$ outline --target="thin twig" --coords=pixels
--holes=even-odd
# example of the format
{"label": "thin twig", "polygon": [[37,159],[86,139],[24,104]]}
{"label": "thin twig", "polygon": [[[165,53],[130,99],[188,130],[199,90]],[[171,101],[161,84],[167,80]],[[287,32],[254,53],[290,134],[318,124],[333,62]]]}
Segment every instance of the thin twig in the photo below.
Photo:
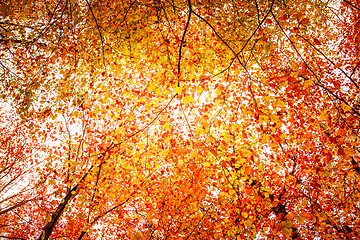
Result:
{"label": "thin twig", "polygon": [[[191,1],[189,0],[188,0],[189,10],[188,18],[187,21],[184,32],[183,33],[180,45],[179,51],[178,68],[178,79],[180,78],[181,62],[182,54],[182,50],[185,39],[185,36],[187,32],[189,25],[191,19],[192,9]],[[178,81],[178,87],[180,87],[180,81]]]}
{"label": "thin twig", "polygon": [[86,2],[92,15],[92,16],[94,19],[96,26],[97,30],[98,30],[101,42],[102,50],[103,59],[101,60],[103,60],[104,70],[107,78],[108,78],[108,74],[106,66],[105,56],[104,45],[103,37],[101,32],[100,27],[96,18],[91,7],[90,3],[86,0]]}

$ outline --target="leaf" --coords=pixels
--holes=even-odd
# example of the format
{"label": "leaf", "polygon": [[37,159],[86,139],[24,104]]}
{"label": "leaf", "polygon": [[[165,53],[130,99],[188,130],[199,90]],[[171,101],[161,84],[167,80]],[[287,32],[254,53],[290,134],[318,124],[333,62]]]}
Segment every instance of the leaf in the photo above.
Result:
{"label": "leaf", "polygon": [[318,39],[314,37],[313,39],[314,45],[321,45],[321,43]]}
{"label": "leaf", "polygon": [[271,121],[275,123],[279,121],[279,117],[275,115],[271,115],[270,118],[271,116]]}
{"label": "leaf", "polygon": [[284,221],[283,223],[282,221],[283,227],[284,228],[291,228],[293,225],[292,221]]}
{"label": "leaf", "polygon": [[290,237],[292,232],[292,229],[290,228],[283,228],[282,231],[285,236]]}
{"label": "leaf", "polygon": [[300,24],[304,25],[308,25],[310,21],[310,19],[308,18],[303,18],[300,22]]}
{"label": "leaf", "polygon": [[343,65],[340,63],[338,63],[334,65],[334,68],[339,68]]}
{"label": "leaf", "polygon": [[299,215],[305,219],[309,219],[313,216],[312,215],[306,212],[303,212]]}
{"label": "leaf", "polygon": [[296,216],[296,220],[301,224],[304,224],[304,219],[300,216]]}
{"label": "leaf", "polygon": [[208,167],[212,165],[208,162],[204,162],[203,165],[203,166]]}
{"label": "leaf", "polygon": [[181,94],[183,90],[183,89],[182,85],[181,87],[176,87],[174,91],[175,91],[175,93]]}
{"label": "leaf", "polygon": [[328,112],[329,111],[325,110],[320,114],[320,120],[325,120],[327,116]]}
{"label": "leaf", "polygon": [[304,87],[307,88],[313,85],[315,83],[313,81],[309,80],[304,82]]}
{"label": "leaf", "polygon": [[242,149],[241,152],[242,152],[242,156],[245,157],[250,157],[252,154],[252,152],[246,149]]}
{"label": "leaf", "polygon": [[167,121],[163,126],[163,129],[166,131],[168,131],[170,127],[170,125]]}
{"label": "leaf", "polygon": [[149,86],[147,90],[151,92],[155,90],[156,89],[156,85],[153,84]]}
{"label": "leaf", "polygon": [[251,222],[249,220],[245,220],[244,223],[247,229],[251,229]]}
{"label": "leaf", "polygon": [[183,99],[183,103],[186,104],[193,102],[194,100],[192,96],[187,95],[187,97],[186,95]]}
{"label": "leaf", "polygon": [[286,105],[285,104],[282,100],[277,99],[279,100],[276,100],[276,102],[277,106],[282,108]]}
{"label": "leaf", "polygon": [[272,203],[272,207],[276,208],[278,206],[279,202],[280,201],[275,201]]}

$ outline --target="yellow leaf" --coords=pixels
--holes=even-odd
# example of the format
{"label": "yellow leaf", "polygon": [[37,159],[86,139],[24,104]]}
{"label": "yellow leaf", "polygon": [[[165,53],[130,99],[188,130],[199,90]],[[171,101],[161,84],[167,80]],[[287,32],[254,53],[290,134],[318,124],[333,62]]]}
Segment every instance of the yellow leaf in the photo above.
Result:
{"label": "yellow leaf", "polygon": [[161,89],[159,88],[157,88],[156,91],[156,95],[160,96],[162,93]]}
{"label": "yellow leaf", "polygon": [[151,92],[155,90],[156,89],[156,85],[153,84],[149,86],[147,90]]}
{"label": "yellow leaf", "polygon": [[248,220],[247,219],[244,223],[247,228],[250,229],[251,227],[251,222]]}
{"label": "yellow leaf", "polygon": [[242,165],[245,161],[245,159],[241,157],[240,157],[238,158],[237,159],[237,163],[235,164],[240,164],[237,166],[235,165],[235,167],[241,167],[240,166],[241,163]]}
{"label": "yellow leaf", "polygon": [[184,100],[183,98],[183,103],[186,104],[192,102],[194,100],[192,96],[185,96]]}
{"label": "yellow leaf", "polygon": [[349,177],[353,177],[356,173],[356,171],[352,169],[352,170],[349,171],[348,174]]}
{"label": "yellow leaf", "polygon": [[268,135],[264,134],[261,139],[261,143],[263,143],[263,144],[267,142],[270,138]]}
{"label": "yellow leaf", "polygon": [[320,120],[325,120],[327,116],[327,110],[324,110],[320,115]]}
{"label": "yellow leaf", "polygon": [[352,107],[343,103],[342,102],[341,106],[344,111],[345,112],[352,111]]}
{"label": "yellow leaf", "polygon": [[163,127],[165,131],[169,130],[170,125],[168,124],[170,123],[165,123],[163,126]]}
{"label": "yellow leaf", "polygon": [[293,225],[292,221],[284,221],[283,223],[282,221],[283,227],[284,228],[291,228]]}
{"label": "yellow leaf", "polygon": [[248,157],[252,155],[252,152],[246,149],[242,149],[241,152],[242,152],[242,156],[244,157]]}
{"label": "yellow leaf", "polygon": [[167,144],[170,142],[170,137],[166,137],[168,138],[165,138],[164,143]]}
{"label": "yellow leaf", "polygon": [[301,216],[297,216],[296,219],[300,224],[304,224],[304,220]]}
{"label": "yellow leaf", "polygon": [[262,98],[265,103],[267,104],[269,101],[271,97],[269,96],[265,96]]}
{"label": "yellow leaf", "polygon": [[266,208],[270,210],[273,206],[272,205],[270,201],[267,201],[266,204]]}
{"label": "yellow leaf", "polygon": [[181,87],[177,87],[174,89],[175,93],[181,94],[183,89],[182,85]]}
{"label": "yellow leaf", "polygon": [[294,62],[291,63],[291,68],[295,70],[299,69],[298,68],[298,65]]}
{"label": "yellow leaf", "polygon": [[279,117],[274,115],[271,115],[271,120],[274,124],[275,123],[279,121]]}
{"label": "yellow leaf", "polygon": [[260,115],[259,118],[259,123],[262,123],[268,121],[268,116],[264,115]]}
{"label": "yellow leaf", "polygon": [[291,228],[283,228],[282,231],[284,235],[290,237],[292,230]]}
{"label": "yellow leaf", "polygon": [[286,105],[285,104],[283,101],[279,100],[277,100],[276,103],[277,106],[282,108]]}
{"label": "yellow leaf", "polygon": [[269,198],[269,195],[266,191],[264,194],[265,199]]}
{"label": "yellow leaf", "polygon": [[262,161],[258,167],[260,171],[262,171],[264,167],[264,163]]}
{"label": "yellow leaf", "polygon": [[216,90],[216,94],[219,95],[221,95],[222,90],[220,88]]}
{"label": "yellow leaf", "polygon": [[209,162],[205,162],[204,161],[203,166],[207,166],[205,167],[210,166],[210,163]]}
{"label": "yellow leaf", "polygon": [[242,212],[241,215],[245,218],[249,217],[248,216],[248,213],[244,212]]}
{"label": "yellow leaf", "polygon": [[311,80],[306,81],[304,83],[304,87],[306,88],[312,86],[314,82]]}

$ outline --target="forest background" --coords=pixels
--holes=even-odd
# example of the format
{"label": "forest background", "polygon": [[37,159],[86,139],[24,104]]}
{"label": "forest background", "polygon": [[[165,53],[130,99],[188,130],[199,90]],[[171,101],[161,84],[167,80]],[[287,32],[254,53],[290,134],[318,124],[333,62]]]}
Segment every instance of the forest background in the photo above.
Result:
{"label": "forest background", "polygon": [[0,7],[0,239],[289,239],[356,239],[360,237],[360,165],[359,137],[360,105],[359,83],[360,3],[356,0],[329,1],[311,0],[152,0],[34,0],[2,0]]}

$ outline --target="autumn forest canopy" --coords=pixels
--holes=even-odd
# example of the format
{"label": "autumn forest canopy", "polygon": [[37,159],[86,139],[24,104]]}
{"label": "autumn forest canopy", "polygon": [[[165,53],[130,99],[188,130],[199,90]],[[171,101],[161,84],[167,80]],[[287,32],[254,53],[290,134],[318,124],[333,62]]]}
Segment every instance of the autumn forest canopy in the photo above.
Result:
{"label": "autumn forest canopy", "polygon": [[360,239],[360,234],[360,25],[360,4],[357,0],[69,0],[2,0],[0,7],[0,239],[40,240],[145,239]]}

